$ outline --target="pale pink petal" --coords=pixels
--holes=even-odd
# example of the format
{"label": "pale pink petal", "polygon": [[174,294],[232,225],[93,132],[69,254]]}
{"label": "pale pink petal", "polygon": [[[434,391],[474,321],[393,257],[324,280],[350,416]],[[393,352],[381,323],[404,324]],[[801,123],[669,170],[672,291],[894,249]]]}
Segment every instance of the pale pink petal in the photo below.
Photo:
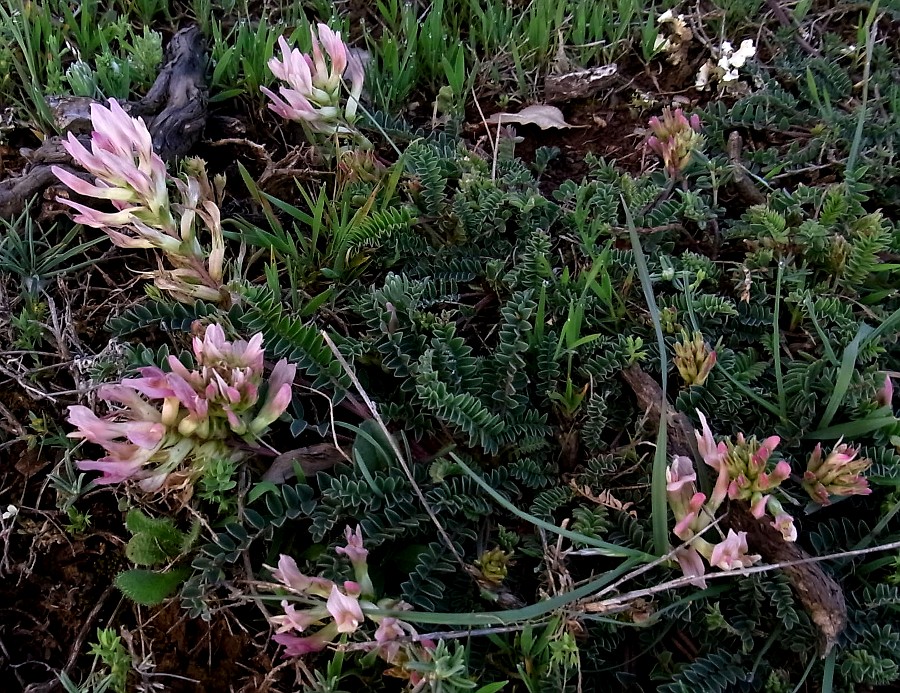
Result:
{"label": "pale pink petal", "polygon": [[705,573],[705,567],[699,553],[692,546],[675,550],[675,557],[679,564],[685,576],[691,578],[691,584],[701,588],[706,588],[706,583],[703,577]]}
{"label": "pale pink petal", "polygon": [[358,599],[344,594],[334,585],[326,604],[327,609],[334,619],[339,633],[353,633],[365,619],[360,605]]}

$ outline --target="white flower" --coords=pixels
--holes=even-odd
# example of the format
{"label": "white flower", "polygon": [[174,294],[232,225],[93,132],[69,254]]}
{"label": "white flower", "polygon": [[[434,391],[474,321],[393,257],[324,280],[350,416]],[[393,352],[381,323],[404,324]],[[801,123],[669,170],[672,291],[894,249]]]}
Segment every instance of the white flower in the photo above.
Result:
{"label": "white flower", "polygon": [[711,61],[706,61],[700,68],[697,75],[695,83],[695,87],[701,90],[705,89],[708,85],[713,67]]}
{"label": "white flower", "polygon": [[19,511],[17,507],[11,504],[10,504],[4,512],[0,516],[4,521],[13,518],[17,516]]}
{"label": "white flower", "polygon": [[747,59],[756,55],[756,49],[751,39],[745,39],[740,45],[737,52],[729,41],[723,41],[720,48],[720,56],[717,66],[723,73],[720,79],[724,82],[730,82],[738,79],[738,68],[743,67]]}
{"label": "white flower", "polygon": [[748,58],[755,56],[756,52],[756,47],[751,39],[745,39],[741,44],[738,50],[734,54],[731,59],[731,65],[734,67],[742,67]]}
{"label": "white flower", "polygon": [[657,23],[663,23],[671,20],[675,17],[671,8],[662,14],[657,18]]}

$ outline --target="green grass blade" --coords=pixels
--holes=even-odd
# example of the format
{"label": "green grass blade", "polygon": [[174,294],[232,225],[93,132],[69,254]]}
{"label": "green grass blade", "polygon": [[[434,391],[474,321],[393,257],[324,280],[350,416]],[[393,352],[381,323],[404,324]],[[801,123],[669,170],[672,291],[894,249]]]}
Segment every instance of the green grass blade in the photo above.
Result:
{"label": "green grass blade", "polygon": [[853,439],[896,424],[897,418],[892,415],[878,414],[883,410],[879,409],[874,415],[851,422],[837,425],[815,431],[806,435],[804,439],[813,440],[835,440],[841,438]]}
{"label": "green grass blade", "polygon": [[534,516],[518,508],[492,488],[454,453],[449,453],[452,459],[473,481],[494,500],[508,511],[537,527],[572,540],[600,549],[604,555],[616,557],[628,557],[650,562],[656,558],[641,551],[620,546],[559,527]]}
{"label": "green grass blade", "polygon": [[832,364],[836,366],[840,363],[832,347],[830,340],[818,321],[815,311],[815,307],[808,295],[804,300],[804,304],[807,309],[810,318],[822,344],[823,349],[827,357]]}
{"label": "green grass blade", "polygon": [[838,377],[825,411],[819,424],[819,429],[827,428],[831,422],[846,394],[856,367],[856,363],[861,342],[873,329],[863,324],[859,328],[854,338],[844,351]]}
{"label": "green grass blade", "polygon": [[836,657],[836,651],[832,650],[825,660],[823,675],[823,679],[821,689],[822,693],[832,693],[835,669]]}
{"label": "green grass blade", "polygon": [[655,551],[661,556],[669,551],[668,508],[666,489],[667,443],[667,376],[668,368],[666,347],[660,317],[646,260],[633,219],[625,199],[620,197],[623,208],[635,258],[635,262],[647,305],[650,313],[657,339],[660,364],[662,400],[660,408],[661,413],[652,470],[651,485],[651,517],[653,538]]}
{"label": "green grass blade", "polygon": [[778,401],[778,405],[782,419],[787,419],[787,407],[784,386],[784,379],[781,361],[780,346],[780,311],[782,283],[785,263],[782,258],[778,264],[776,283],[775,304],[773,318],[773,355]]}

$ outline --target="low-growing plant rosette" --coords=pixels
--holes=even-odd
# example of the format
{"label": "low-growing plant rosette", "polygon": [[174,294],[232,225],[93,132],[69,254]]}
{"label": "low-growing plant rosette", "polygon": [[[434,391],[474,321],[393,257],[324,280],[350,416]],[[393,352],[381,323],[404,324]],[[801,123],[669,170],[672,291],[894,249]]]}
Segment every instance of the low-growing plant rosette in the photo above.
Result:
{"label": "low-growing plant rosette", "polygon": [[[99,398],[115,406],[101,418],[86,406],[69,406],[69,422],[78,428],[68,436],[104,447],[106,455],[96,460],[81,460],[76,464],[82,470],[103,472],[96,484],[113,484],[133,480],[146,492],[191,485],[214,460],[227,460],[236,463],[245,458],[290,404],[296,367],[283,359],[276,364],[268,379],[264,379],[263,335],[257,334],[249,341],[228,341],[221,326],[213,323],[207,327],[203,338],[194,337],[192,344],[197,367],[187,368],[175,355],[168,358],[169,372],[152,365],[139,369],[140,378],[124,379],[117,385],[105,385],[99,389]],[[260,401],[260,393],[265,384],[265,398]]]}
{"label": "low-growing plant rosette", "polygon": [[[336,552],[347,557],[353,567],[355,580],[344,581],[341,585],[325,578],[303,574],[292,557],[281,553],[276,567],[268,567],[277,582],[307,608],[298,609],[291,600],[285,599],[280,603],[284,613],[271,617],[270,622],[275,628],[273,639],[284,647],[284,657],[294,657],[321,652],[343,635],[350,635],[361,631],[367,621],[377,624],[370,650],[383,660],[394,667],[394,673],[402,672],[404,664],[416,658],[427,658],[427,652],[435,647],[431,640],[419,640],[417,632],[412,625],[396,617],[379,615],[373,612],[409,610],[409,605],[399,600],[387,598],[376,600],[375,590],[368,573],[368,552],[364,547],[361,527],[352,528],[348,526],[345,530],[346,547],[336,547]],[[414,685],[420,677],[413,671],[404,671]],[[306,634],[314,626],[319,628],[314,633]]]}

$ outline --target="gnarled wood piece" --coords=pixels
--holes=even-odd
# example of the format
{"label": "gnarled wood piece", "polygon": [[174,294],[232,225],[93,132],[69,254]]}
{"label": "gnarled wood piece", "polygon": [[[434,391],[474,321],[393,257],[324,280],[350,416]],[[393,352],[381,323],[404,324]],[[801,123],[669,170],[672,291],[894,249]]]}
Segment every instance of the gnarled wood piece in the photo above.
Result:
{"label": "gnarled wood piece", "polygon": [[263,480],[278,483],[283,483],[294,477],[294,463],[298,464],[305,475],[313,476],[319,472],[329,469],[345,459],[343,455],[332,443],[323,443],[288,451],[277,456],[263,476]]}
{"label": "gnarled wood piece", "polygon": [[192,26],[181,30],[173,36],[166,50],[166,63],[150,90],[140,102],[132,105],[130,111],[132,115],[144,117],[152,136],[154,147],[159,155],[165,160],[187,153],[198,141],[206,124],[207,114],[207,91],[206,82],[207,56],[204,38],[198,27]]}
{"label": "gnarled wood piece", "polygon": [[[782,567],[798,598],[819,630],[819,647],[821,656],[825,656],[830,652],[847,623],[847,608],[841,586],[816,563],[802,563]],[[728,508],[727,526],[737,531],[747,532],[748,545],[752,551],[757,552],[769,563],[780,563],[800,561],[811,558],[801,547],[783,540],[781,533],[765,520],[758,520],[751,514],[746,503],[732,501]]]}
{"label": "gnarled wood piece", "polygon": [[562,74],[556,73],[551,73],[546,76],[544,86],[545,101],[552,103],[592,97],[600,90],[613,85],[618,81],[618,70],[615,63],[587,69],[583,69]]}
{"label": "gnarled wood piece", "polygon": [[[661,388],[657,382],[637,365],[633,365],[623,371],[622,375],[636,396],[639,406],[648,414],[648,422],[657,430],[661,418],[660,409],[662,394]],[[675,410],[667,402],[667,413],[669,422],[667,444],[667,449],[671,454],[693,457],[694,443],[693,426],[687,416]]]}
{"label": "gnarled wood piece", "polygon": [[[143,117],[147,123],[156,152],[165,160],[185,154],[194,146],[201,136],[207,117],[207,98],[206,75],[207,55],[204,40],[198,27],[192,26],[175,33],[167,48],[165,64],[150,91],[140,102],[122,105],[133,115]],[[9,219],[22,212],[29,200],[57,182],[50,169],[52,163],[70,170],[77,175],[80,171],[61,145],[62,138],[54,136],[47,138],[39,148],[26,154],[29,164],[20,176],[0,182],[0,218]],[[61,98],[53,101],[50,107],[66,110],[57,120],[60,125],[78,132],[85,128],[83,113],[89,104],[83,99]],[[81,141],[87,146],[88,137]]]}
{"label": "gnarled wood piece", "polygon": [[[800,601],[819,630],[820,653],[824,656],[832,649],[847,622],[847,607],[840,585],[816,563],[806,563],[782,568]],[[811,558],[801,547],[784,541],[780,532],[765,520],[760,520],[752,516],[746,503],[730,501],[725,526],[747,533],[748,545],[752,553],[758,553],[768,563],[772,564],[805,560]],[[658,430],[662,397],[661,389],[657,382],[635,364],[623,372],[623,378],[631,387],[641,407],[648,412],[648,424]],[[692,456],[693,427],[687,417],[674,411],[667,402],[668,427],[667,448],[672,454]]]}

